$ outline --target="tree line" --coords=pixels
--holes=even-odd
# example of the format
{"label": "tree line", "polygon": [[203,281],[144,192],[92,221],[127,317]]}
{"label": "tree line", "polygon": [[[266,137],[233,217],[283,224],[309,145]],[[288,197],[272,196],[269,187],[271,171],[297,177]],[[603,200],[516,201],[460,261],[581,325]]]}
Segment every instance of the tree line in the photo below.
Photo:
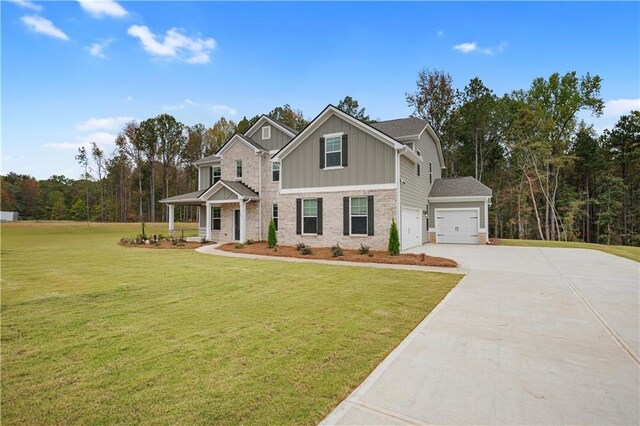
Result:
{"label": "tree line", "polygon": [[[493,189],[493,204],[489,211],[489,232],[492,237],[598,242],[613,244],[640,245],[640,112],[636,111],[621,117],[615,127],[598,135],[592,126],[578,119],[583,111],[599,117],[605,108],[600,94],[601,78],[589,75],[579,76],[574,72],[534,79],[529,88],[498,96],[478,78],[471,79],[464,87],[456,88],[451,76],[444,71],[423,69],[418,74],[415,91],[406,94],[406,100],[414,115],[429,121],[441,138],[445,160],[444,177],[473,176]],[[114,151],[108,155],[96,144],[80,148],[75,156],[83,175],[77,180],[57,175],[39,181],[30,176],[11,173],[1,177],[1,209],[19,212],[22,219],[117,221],[167,221],[167,211],[157,200],[164,197],[197,190],[198,179],[195,161],[218,150],[235,132],[244,133],[258,120],[259,116],[233,121],[222,117],[209,128],[202,124],[187,126],[166,113],[143,121],[127,123],[116,137]],[[302,130],[308,122],[303,113],[287,104],[272,110],[266,115],[296,130]],[[368,123],[375,122],[353,98],[347,96],[337,104],[338,108]],[[194,221],[198,215],[193,207],[176,208],[176,221]]]}

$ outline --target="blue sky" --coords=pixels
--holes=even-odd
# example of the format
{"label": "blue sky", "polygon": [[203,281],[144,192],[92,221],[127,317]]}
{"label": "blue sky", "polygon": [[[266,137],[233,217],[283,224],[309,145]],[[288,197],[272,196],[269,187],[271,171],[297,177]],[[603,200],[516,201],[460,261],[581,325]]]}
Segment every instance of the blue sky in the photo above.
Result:
{"label": "blue sky", "polygon": [[143,119],[167,112],[189,126],[201,122],[210,127],[221,115],[235,120],[266,112],[287,102],[311,119],[329,103],[336,103],[346,95],[356,98],[372,117],[383,119],[406,117],[413,111],[406,105],[405,93],[414,90],[417,71],[424,67],[442,69],[452,74],[456,86],[461,88],[476,75],[498,94],[527,88],[535,77],[571,71],[601,75],[603,79],[602,95],[607,104],[603,118],[584,117],[600,130],[615,123],[619,115],[640,106],[640,4],[636,2],[510,3],[420,3],[342,3],[338,2],[316,3],[123,2],[2,0],[1,5],[2,173],[13,171],[45,178],[55,173],[77,178],[81,171],[73,159],[78,146],[94,140],[111,152],[115,135],[127,119]]}

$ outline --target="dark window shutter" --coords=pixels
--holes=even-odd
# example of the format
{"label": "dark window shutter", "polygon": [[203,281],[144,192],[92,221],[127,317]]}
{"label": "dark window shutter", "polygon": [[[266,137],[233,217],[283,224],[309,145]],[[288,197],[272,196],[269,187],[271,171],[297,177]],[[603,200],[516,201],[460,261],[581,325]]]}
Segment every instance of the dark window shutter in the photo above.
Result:
{"label": "dark window shutter", "polygon": [[320,144],[319,148],[319,165],[320,169],[324,169],[325,167],[325,139],[326,138],[322,137],[319,140]]}
{"label": "dark window shutter", "polygon": [[368,235],[373,237],[374,233],[374,196],[370,195],[368,197],[368,211],[367,209],[368,215],[367,221],[368,223]]}
{"label": "dark window shutter", "polygon": [[301,224],[302,216],[302,199],[298,198],[297,200],[296,198],[296,233],[297,235],[301,235],[301,228],[302,222]]}
{"label": "dark window shutter", "polygon": [[347,167],[348,163],[348,135],[344,134],[342,136],[342,165],[343,167]]}
{"label": "dark window shutter", "polygon": [[343,235],[349,235],[350,233],[349,225],[350,217],[350,213],[349,208],[350,206],[349,197],[343,197]]}
{"label": "dark window shutter", "polygon": [[323,199],[318,197],[317,202],[317,235],[322,235],[323,231],[322,227],[323,221],[323,202],[322,204]]}

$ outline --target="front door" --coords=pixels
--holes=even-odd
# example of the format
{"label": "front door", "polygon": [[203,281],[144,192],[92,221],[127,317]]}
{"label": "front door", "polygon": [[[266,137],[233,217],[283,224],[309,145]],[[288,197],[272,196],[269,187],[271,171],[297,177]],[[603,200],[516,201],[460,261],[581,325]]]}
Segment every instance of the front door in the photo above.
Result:
{"label": "front door", "polygon": [[239,241],[240,239],[240,210],[236,209],[235,211],[234,209],[234,240]]}

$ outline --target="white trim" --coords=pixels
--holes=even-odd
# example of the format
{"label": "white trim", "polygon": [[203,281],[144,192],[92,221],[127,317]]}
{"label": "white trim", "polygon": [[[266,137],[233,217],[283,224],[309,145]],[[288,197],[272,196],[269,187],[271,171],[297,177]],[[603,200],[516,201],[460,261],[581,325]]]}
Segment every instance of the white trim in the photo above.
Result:
{"label": "white trim", "polygon": [[323,136],[325,139],[325,142],[327,138],[331,138],[342,137],[344,134],[344,132],[337,132],[333,133],[325,134]]}
{"label": "white trim", "polygon": [[239,203],[243,200],[240,199],[234,199],[230,200],[216,200],[206,201],[211,205],[224,204]]}
{"label": "white trim", "polygon": [[[343,169],[343,144],[342,137],[344,133],[342,131],[337,133],[326,134],[321,137],[324,139],[324,165],[323,170]],[[340,160],[337,166],[327,166],[327,159],[329,154],[334,154],[338,152],[340,153]],[[328,152],[327,149],[327,139],[338,139],[339,146],[339,150]]]}
{"label": "white trim", "polygon": [[[268,126],[262,126],[261,129],[261,139],[264,140],[270,140],[271,138],[271,127],[270,125]],[[267,130],[268,135],[266,137],[265,134],[265,130]]]}
{"label": "white trim", "polygon": [[[401,183],[400,160],[400,153],[396,150],[395,161],[396,180],[395,184],[396,194],[396,223],[398,228],[401,232]],[[400,247],[402,247],[402,234],[403,233],[399,232]]]}
{"label": "white trim", "polygon": [[304,130],[297,135],[284,147],[274,157],[275,160],[280,161],[284,158],[300,144],[332,115],[336,115],[363,131],[370,134],[396,150],[404,146],[392,138],[372,127],[356,119],[340,110],[332,105],[328,105]]}
{"label": "white trim", "polygon": [[205,213],[206,215],[205,226],[206,228],[205,233],[205,237],[206,241],[210,241],[211,239],[212,232],[211,228],[212,218],[212,211],[211,207],[209,203],[206,203],[205,207],[206,211]]}
{"label": "white trim", "polygon": [[291,188],[279,190],[279,194],[293,194],[316,193],[337,192],[360,191],[385,190],[390,190],[397,189],[396,184],[392,183],[387,184],[381,184],[359,185],[342,186],[320,187]]}
{"label": "white trim", "polygon": [[487,196],[453,196],[449,197],[428,197],[428,203],[449,202],[466,202],[481,201],[486,202]]}
{"label": "white trim", "polygon": [[216,159],[211,159],[207,160],[201,159],[194,162],[193,161],[193,165],[198,166],[196,167],[203,166],[208,166],[220,163],[221,159],[219,158],[214,158]]}
{"label": "white trim", "polygon": [[477,213],[477,239],[476,244],[479,243],[480,232],[486,232],[486,228],[481,228],[480,226],[481,222],[480,209],[479,207],[467,207],[463,208],[435,208],[434,211],[436,230],[435,233],[436,244],[439,244],[438,237],[437,226],[438,222],[437,221],[438,211],[462,211],[475,210]]}
{"label": "white trim", "polygon": [[253,132],[254,128],[259,127],[260,124],[262,120],[265,120],[272,124],[272,125],[280,130],[284,133],[292,137],[292,138],[296,136],[295,133],[292,132],[286,128],[276,121],[265,115],[262,115],[256,122],[255,124],[248,129],[245,133],[247,135],[251,134]]}
{"label": "white trim", "polygon": [[[210,187],[198,197],[198,201],[205,201],[209,202],[208,198],[214,194],[222,187],[226,188],[232,192],[237,195],[238,199],[239,200],[229,200],[233,202],[237,202],[246,198],[250,200],[255,200],[260,198],[258,197],[246,197],[236,191],[221,180],[215,184]],[[227,202],[227,200],[210,200],[216,202]]]}
{"label": "white trim", "polygon": [[[344,169],[344,167],[342,166],[334,166],[330,167],[326,167],[321,170],[335,170]],[[325,155],[325,165],[326,163],[326,153]]]}

